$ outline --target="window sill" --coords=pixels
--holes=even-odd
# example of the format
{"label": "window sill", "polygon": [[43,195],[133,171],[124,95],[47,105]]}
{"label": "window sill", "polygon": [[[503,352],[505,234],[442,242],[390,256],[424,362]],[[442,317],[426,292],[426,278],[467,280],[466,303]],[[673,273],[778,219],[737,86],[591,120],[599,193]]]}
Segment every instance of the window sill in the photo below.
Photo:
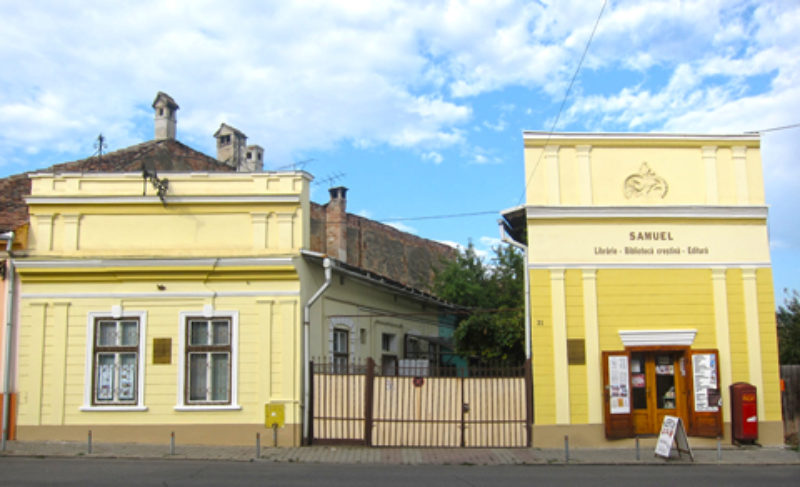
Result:
{"label": "window sill", "polygon": [[242,409],[240,405],[207,405],[179,405],[174,407],[174,411],[181,411],[185,412],[192,411],[237,411]]}
{"label": "window sill", "polygon": [[80,411],[85,412],[136,412],[147,411],[148,407],[144,406],[132,405],[112,405],[104,406],[88,405],[80,407]]}

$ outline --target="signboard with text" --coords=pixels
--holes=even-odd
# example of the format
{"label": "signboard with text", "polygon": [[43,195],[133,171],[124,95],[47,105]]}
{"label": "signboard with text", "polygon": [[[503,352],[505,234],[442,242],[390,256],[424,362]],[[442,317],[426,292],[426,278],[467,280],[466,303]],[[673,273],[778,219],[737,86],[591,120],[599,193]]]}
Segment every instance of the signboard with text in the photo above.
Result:
{"label": "signboard with text", "polygon": [[608,223],[585,221],[571,223],[562,221],[555,223],[537,221],[535,225],[529,226],[530,254],[536,264],[629,264],[647,263],[680,264],[764,264],[769,262],[769,249],[765,225],[756,225],[739,222],[733,223],[636,223]]}
{"label": "signboard with text", "polygon": [[672,447],[675,446],[678,453],[687,453],[693,461],[693,454],[689,445],[686,431],[680,418],[667,415],[664,418],[655,449],[655,455],[665,458],[669,458]]}

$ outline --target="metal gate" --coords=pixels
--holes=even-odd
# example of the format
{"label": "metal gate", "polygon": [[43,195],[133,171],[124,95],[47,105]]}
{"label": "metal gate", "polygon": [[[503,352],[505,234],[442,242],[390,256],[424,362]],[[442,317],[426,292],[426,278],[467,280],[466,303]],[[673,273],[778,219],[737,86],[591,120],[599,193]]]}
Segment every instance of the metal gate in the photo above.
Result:
{"label": "metal gate", "polygon": [[519,367],[485,368],[471,368],[458,375],[455,369],[437,369],[437,375],[380,375],[369,358],[365,366],[350,366],[345,370],[338,370],[329,364],[312,364],[312,389],[310,438],[313,444],[351,443],[375,446],[454,447],[525,447],[531,445],[532,403],[532,386],[529,362]]}

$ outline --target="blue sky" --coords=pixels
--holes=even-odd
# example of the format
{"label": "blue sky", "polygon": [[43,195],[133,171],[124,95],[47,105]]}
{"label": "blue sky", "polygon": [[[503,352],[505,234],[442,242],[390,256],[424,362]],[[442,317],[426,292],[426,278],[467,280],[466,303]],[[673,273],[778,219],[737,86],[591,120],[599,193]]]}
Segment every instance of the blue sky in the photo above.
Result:
{"label": "blue sky", "polygon": [[[484,252],[497,243],[497,211],[520,204],[524,187],[522,130],[740,133],[800,124],[800,3],[796,1],[608,1],[523,1],[279,1],[13,2],[2,0],[0,27],[0,177],[89,156],[98,133],[104,133],[110,151],[153,138],[151,103],[157,91],[169,93],[178,103],[178,139],[213,156],[213,134],[222,122],[235,126],[264,148],[267,168],[284,167],[300,161],[320,180],[311,193],[315,202],[327,202],[327,177],[348,188],[348,210],[433,239],[464,244],[471,241]],[[800,229],[794,212],[800,207],[800,173],[796,168],[800,146],[800,127],[762,132],[762,148],[777,302],[782,302],[782,288],[800,289]],[[597,30],[562,110],[558,112],[602,8]],[[476,215],[445,218],[421,218],[468,213]]]}

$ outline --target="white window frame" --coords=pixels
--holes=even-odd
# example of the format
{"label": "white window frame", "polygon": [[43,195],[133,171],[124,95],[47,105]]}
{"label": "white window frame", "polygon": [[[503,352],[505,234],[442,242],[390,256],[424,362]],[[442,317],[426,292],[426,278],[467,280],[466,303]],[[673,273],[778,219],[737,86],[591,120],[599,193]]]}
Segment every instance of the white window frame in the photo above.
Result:
{"label": "white window frame", "polygon": [[[83,404],[80,408],[81,411],[146,411],[144,386],[145,382],[145,365],[147,360],[146,347],[146,341],[147,319],[145,311],[124,311],[116,305],[110,312],[89,312],[87,316],[85,372],[84,385],[84,399]],[[137,369],[136,388],[136,399],[134,403],[93,404],[94,392],[95,352],[94,347],[97,335],[95,323],[103,319],[118,321],[128,319],[134,319],[138,321]]]}
{"label": "white window frame", "polygon": [[[179,313],[179,332],[178,379],[177,402],[174,410],[179,411],[195,411],[240,410],[242,406],[238,405],[238,332],[239,316],[238,311],[213,310],[207,307],[199,311],[185,311]],[[186,402],[187,368],[187,336],[189,322],[192,318],[205,320],[222,319],[230,319],[230,345],[231,349],[230,364],[230,402],[225,404],[204,403],[200,404]]]}

